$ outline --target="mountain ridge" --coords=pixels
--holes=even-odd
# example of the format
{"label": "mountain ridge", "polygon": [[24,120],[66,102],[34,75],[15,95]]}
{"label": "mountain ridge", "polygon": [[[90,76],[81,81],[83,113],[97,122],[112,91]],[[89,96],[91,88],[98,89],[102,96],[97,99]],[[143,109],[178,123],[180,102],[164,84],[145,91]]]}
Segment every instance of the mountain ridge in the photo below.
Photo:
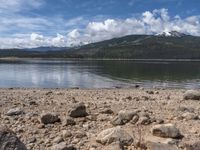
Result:
{"label": "mountain ridge", "polygon": [[200,59],[200,37],[193,36],[184,34],[174,31],[170,32],[171,35],[129,35],[122,37],[103,41],[89,44],[77,47],[69,48],[63,48],[58,51],[59,48],[56,50],[51,49],[51,51],[33,51],[35,52],[20,50],[0,50],[0,57],[30,57],[53,58],[94,58],[105,59],[109,58],[114,59]]}

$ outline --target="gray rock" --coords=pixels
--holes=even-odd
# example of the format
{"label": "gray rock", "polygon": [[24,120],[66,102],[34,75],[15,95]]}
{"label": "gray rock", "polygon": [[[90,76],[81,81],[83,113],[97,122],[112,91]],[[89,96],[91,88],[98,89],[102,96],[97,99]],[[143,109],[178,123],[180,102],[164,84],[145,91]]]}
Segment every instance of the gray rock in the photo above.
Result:
{"label": "gray rock", "polygon": [[150,117],[145,116],[141,116],[138,121],[137,124],[143,125],[147,125],[151,124],[151,120]]}
{"label": "gray rock", "polygon": [[73,106],[72,107],[68,112],[69,116],[75,118],[81,117],[85,117],[89,114],[86,112],[86,105],[85,107],[84,103],[78,103],[80,104],[76,104]]}
{"label": "gray rock", "polygon": [[28,141],[29,145],[30,143],[34,143],[38,140],[34,137],[33,137],[29,139]]}
{"label": "gray rock", "polygon": [[146,91],[146,93],[150,94],[154,94],[154,91]]}
{"label": "gray rock", "polygon": [[63,138],[59,136],[53,139],[53,143],[57,143],[56,144],[63,142]]}
{"label": "gray rock", "polygon": [[62,124],[65,126],[71,125],[70,126],[76,125],[76,122],[73,120],[74,119],[68,116],[63,120]]}
{"label": "gray rock", "polygon": [[178,111],[185,112],[187,112],[194,113],[195,109],[190,107],[180,107],[179,106]]}
{"label": "gray rock", "polygon": [[64,139],[66,139],[72,136],[72,133],[71,132],[67,130],[63,130],[62,133],[63,140]]}
{"label": "gray rock", "polygon": [[26,146],[22,143],[19,139],[12,131],[5,127],[1,127],[0,130],[0,150],[27,150]]}
{"label": "gray rock", "polygon": [[139,115],[135,114],[137,115],[134,115],[131,121],[130,122],[130,123],[135,124],[137,123],[139,119]]}
{"label": "gray rock", "polygon": [[184,119],[189,120],[197,120],[198,119],[198,115],[194,114],[195,113],[185,112],[187,113],[183,113],[182,116]]}
{"label": "gray rock", "polygon": [[163,138],[155,136],[149,135],[144,136],[144,139],[143,139],[145,143],[157,143],[166,144],[175,145],[179,142],[178,141],[177,139],[167,138]]}
{"label": "gray rock", "polygon": [[70,145],[68,145],[64,142],[57,144],[53,146],[52,146],[51,150],[77,150],[74,146]]}
{"label": "gray rock", "polygon": [[29,105],[33,105],[37,106],[38,105],[36,101],[29,101]]}
{"label": "gray rock", "polygon": [[155,136],[166,138],[180,138],[181,136],[179,129],[174,126],[176,125],[170,124],[161,124],[153,126],[153,128],[151,130],[152,134]]}
{"label": "gray rock", "polygon": [[186,150],[199,150],[200,148],[200,142],[192,142],[190,143],[186,143],[186,147],[185,145]]}
{"label": "gray rock", "polygon": [[97,142],[102,144],[104,145],[108,145],[114,142],[119,142],[123,145],[131,145],[133,141],[133,139],[126,131],[122,129],[118,126],[118,127],[111,128],[104,130],[100,133],[98,135],[96,139]]}
{"label": "gray rock", "polygon": [[43,113],[41,116],[41,122],[44,124],[53,124],[57,122],[60,122],[60,119],[57,114],[51,113]]}
{"label": "gray rock", "polygon": [[169,138],[163,138],[150,135],[146,135],[145,137],[144,135],[144,138],[142,142],[144,142],[143,147],[145,148],[143,149],[154,150],[178,150],[177,146],[176,145],[178,142],[178,140]]}
{"label": "gray rock", "polygon": [[7,116],[11,116],[20,115],[24,113],[20,108],[13,108],[15,109],[10,109],[6,114]]}
{"label": "gray rock", "polygon": [[168,144],[156,143],[150,142],[152,143],[148,143],[147,145],[147,149],[150,150],[178,150],[177,146]]}
{"label": "gray rock", "polygon": [[114,113],[112,109],[108,108],[106,108],[102,110],[101,109],[100,113],[105,114],[113,114]]}
{"label": "gray rock", "polygon": [[85,132],[81,131],[77,131],[75,134],[75,138],[82,138],[87,136]]}
{"label": "gray rock", "polygon": [[200,92],[195,90],[189,90],[185,92],[183,97],[185,101],[186,100],[190,100],[188,99],[195,100],[200,100]]}
{"label": "gray rock", "polygon": [[111,124],[113,124],[115,126],[119,125],[123,125],[127,123],[132,120],[132,118],[136,115],[138,115],[136,113],[132,111],[122,110],[121,110],[116,117],[115,117],[111,120]]}
{"label": "gray rock", "polygon": [[114,142],[116,143],[112,143],[104,148],[104,150],[125,150],[123,146],[120,142]]}

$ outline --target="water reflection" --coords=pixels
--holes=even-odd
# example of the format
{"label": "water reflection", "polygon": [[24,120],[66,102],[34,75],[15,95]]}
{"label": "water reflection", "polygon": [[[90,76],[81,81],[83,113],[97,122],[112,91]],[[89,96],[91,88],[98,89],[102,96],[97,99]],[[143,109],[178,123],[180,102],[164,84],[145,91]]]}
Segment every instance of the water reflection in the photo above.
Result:
{"label": "water reflection", "polygon": [[50,60],[23,60],[21,61],[16,61],[12,62],[8,61],[0,61],[0,87],[44,87],[48,88],[71,87],[93,88],[97,88],[121,86],[130,86],[136,84],[140,84],[146,87],[171,87],[200,88],[200,62],[145,62],[123,61],[68,61],[58,60],[54,61]]}

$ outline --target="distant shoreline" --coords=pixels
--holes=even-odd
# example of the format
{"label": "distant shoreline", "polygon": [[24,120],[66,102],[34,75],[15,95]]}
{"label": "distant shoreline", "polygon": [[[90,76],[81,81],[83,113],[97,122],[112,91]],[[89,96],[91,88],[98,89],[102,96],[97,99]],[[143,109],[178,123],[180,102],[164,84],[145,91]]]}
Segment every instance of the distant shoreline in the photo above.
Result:
{"label": "distant shoreline", "polygon": [[39,57],[35,58],[37,57],[31,58],[32,57],[28,58],[14,57],[3,57],[1,58],[0,59],[1,60],[13,61],[26,60],[78,60],[82,61],[80,60],[87,61],[85,60],[94,61],[144,61],[149,62],[147,61],[160,62],[200,62],[200,59],[124,59],[118,58],[120,59],[113,58],[115,59],[111,58],[45,58]]}

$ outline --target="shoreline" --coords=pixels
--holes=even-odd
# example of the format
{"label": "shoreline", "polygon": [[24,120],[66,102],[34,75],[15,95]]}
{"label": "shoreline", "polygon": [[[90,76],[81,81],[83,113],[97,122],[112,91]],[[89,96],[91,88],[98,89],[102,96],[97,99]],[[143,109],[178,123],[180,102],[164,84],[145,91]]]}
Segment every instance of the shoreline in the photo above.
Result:
{"label": "shoreline", "polygon": [[14,61],[25,60],[57,60],[70,61],[74,61],[72,60],[77,61],[134,61],[139,62],[141,61],[146,62],[150,61],[155,62],[200,62],[200,59],[129,59],[113,58],[115,59],[109,58],[49,58],[35,57],[31,58],[27,57],[20,58],[22,57],[0,57],[0,60]]}
{"label": "shoreline", "polygon": [[[184,100],[183,96],[186,91],[185,89],[120,89],[51,89],[25,88],[21,89],[17,88],[0,88],[0,120],[1,126],[6,126],[16,133],[22,142],[27,146],[28,150],[35,149],[49,150],[53,147],[65,143],[69,146],[71,144],[79,150],[99,150],[106,149],[108,145],[104,145],[96,141],[96,139],[100,132],[115,127],[113,124],[113,118],[117,117],[118,113],[121,111],[132,111],[139,116],[139,120],[136,122],[129,122],[119,126],[128,133],[133,137],[134,142],[126,148],[133,149],[138,140],[142,135],[143,142],[149,140],[155,142],[155,138],[146,139],[146,137],[151,137],[151,129],[156,125],[169,124],[174,124],[180,131],[180,132],[184,137],[181,139],[177,139],[174,145],[178,147],[178,149],[184,149],[185,144],[191,144],[194,142],[199,142],[200,130],[199,126],[200,120],[200,111],[199,107],[200,101],[196,100]],[[82,102],[89,116],[78,118],[69,118],[69,113],[71,108]],[[41,120],[44,113],[57,114],[61,121],[50,124],[44,124]],[[10,116],[6,115],[9,111],[16,108],[22,112],[21,114]],[[169,139],[158,138],[157,140],[161,140],[161,143]],[[142,134],[141,136],[138,132],[138,125]],[[67,125],[62,123],[67,121]]]}
{"label": "shoreline", "polygon": [[160,90],[167,90],[171,91],[176,90],[184,90],[184,91],[192,89],[190,90],[200,90],[200,88],[191,88],[187,87],[189,88],[169,87],[143,87],[141,86],[137,87],[133,86],[129,87],[122,87],[118,86],[116,87],[100,88],[87,88],[83,87],[85,88],[77,87],[59,87],[55,88],[49,87],[50,88],[46,87],[0,87],[0,90],[20,90],[24,91],[35,90],[55,90],[59,91],[60,89],[60,91],[67,90],[79,90],[90,91],[107,90],[155,90],[153,91]]}

